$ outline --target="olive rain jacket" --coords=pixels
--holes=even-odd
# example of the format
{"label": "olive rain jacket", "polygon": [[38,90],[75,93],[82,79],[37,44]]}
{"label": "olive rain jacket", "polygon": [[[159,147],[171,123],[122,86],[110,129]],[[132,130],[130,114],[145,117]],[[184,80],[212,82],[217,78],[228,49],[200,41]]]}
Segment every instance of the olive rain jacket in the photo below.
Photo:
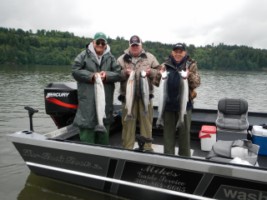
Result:
{"label": "olive rain jacket", "polygon": [[158,76],[159,72],[158,71],[158,67],[160,66],[155,56],[150,53],[143,50],[142,51],[138,58],[134,58],[130,55],[129,50],[128,48],[127,50],[125,50],[123,55],[121,55],[118,59],[118,64],[122,67],[121,76],[122,78],[120,88],[120,95],[119,100],[124,101],[124,100],[126,93],[126,88],[128,77],[125,73],[125,70],[128,68],[132,69],[136,71],[136,81],[135,96],[137,97],[141,97],[140,88],[140,75],[142,70],[146,71],[146,69],[151,68],[150,75],[148,76],[149,90],[151,98],[154,91],[153,90],[153,84],[157,86],[158,86],[159,82],[153,82],[156,81],[155,77]]}
{"label": "olive rain jacket", "polygon": [[104,124],[108,124],[111,123],[113,110],[113,98],[115,86],[115,82],[120,81],[120,71],[121,69],[119,65],[117,65],[116,60],[110,51],[110,47],[108,45],[102,57],[97,59],[97,56],[93,47],[93,43],[90,43],[89,47],[85,50],[80,53],[75,59],[72,68],[72,74],[74,78],[77,82],[78,103],[78,107],[74,121],[74,125],[78,126],[80,128],[94,128],[98,124],[97,119],[96,107],[95,100],[94,83],[92,80],[94,73],[102,71],[106,71],[106,79],[103,81],[105,92],[106,105],[105,110],[107,119],[104,119]]}
{"label": "olive rain jacket", "polygon": [[184,61],[180,64],[178,68],[176,68],[172,62],[170,57],[161,65],[164,65],[168,73],[168,80],[167,84],[168,92],[168,99],[165,106],[165,110],[170,111],[179,111],[179,107],[180,103],[179,101],[180,93],[180,81],[181,79],[179,71],[188,69],[189,71],[188,81],[189,89],[189,100],[187,104],[187,109],[192,109],[193,107],[193,100],[196,96],[196,92],[195,90],[200,84],[200,78],[196,61],[195,61],[188,56],[187,56]]}

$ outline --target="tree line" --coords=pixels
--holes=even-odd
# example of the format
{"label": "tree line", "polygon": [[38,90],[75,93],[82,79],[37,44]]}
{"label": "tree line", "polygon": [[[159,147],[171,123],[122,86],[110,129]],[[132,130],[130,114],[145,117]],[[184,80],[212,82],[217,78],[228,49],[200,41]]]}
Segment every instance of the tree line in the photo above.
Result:
{"label": "tree line", "polygon": [[[48,65],[71,65],[74,59],[85,47],[93,38],[78,37],[72,33],[53,30],[49,31],[45,30],[37,30],[36,34],[31,31],[32,30],[26,31],[19,29],[6,28],[0,27],[0,64],[33,65],[33,64]],[[199,68],[204,69],[218,70],[222,69],[235,70],[261,70],[267,68],[267,49],[256,49],[248,46],[228,45],[222,43],[217,45],[209,45],[197,47],[192,44],[187,44],[187,50],[190,56],[197,61]],[[148,41],[143,43],[144,49],[154,54],[161,64],[168,56],[171,50],[172,44],[166,44],[158,42]],[[108,38],[108,42],[111,47],[111,51],[116,58],[118,58],[128,46],[128,41],[122,37],[117,37],[116,39]]]}

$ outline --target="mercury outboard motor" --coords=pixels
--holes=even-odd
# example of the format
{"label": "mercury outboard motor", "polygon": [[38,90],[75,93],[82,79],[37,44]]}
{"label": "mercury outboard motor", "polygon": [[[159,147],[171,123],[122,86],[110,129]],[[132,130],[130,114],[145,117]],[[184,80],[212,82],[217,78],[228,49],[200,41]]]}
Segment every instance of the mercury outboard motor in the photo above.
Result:
{"label": "mercury outboard motor", "polygon": [[56,83],[51,83],[47,85],[48,86],[44,89],[45,107],[46,113],[51,117],[58,128],[61,128],[68,125],[72,124],[73,121],[77,110],[78,105],[77,92],[77,83],[75,82],[54,82]]}

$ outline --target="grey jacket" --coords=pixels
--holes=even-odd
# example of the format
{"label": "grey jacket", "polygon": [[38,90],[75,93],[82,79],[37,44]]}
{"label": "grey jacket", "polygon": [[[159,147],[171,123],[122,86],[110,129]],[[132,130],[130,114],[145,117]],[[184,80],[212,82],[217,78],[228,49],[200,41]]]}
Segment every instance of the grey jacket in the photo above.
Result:
{"label": "grey jacket", "polygon": [[75,58],[74,63],[72,67],[72,74],[74,78],[77,82],[78,102],[78,107],[75,118],[73,124],[81,128],[94,128],[97,124],[97,118],[96,109],[94,88],[94,84],[92,80],[94,73],[102,71],[106,71],[106,80],[102,83],[104,83],[106,105],[105,109],[107,118],[103,120],[105,125],[111,123],[113,110],[113,98],[115,86],[114,82],[120,81],[120,74],[121,69],[113,55],[111,53],[108,45],[106,50],[101,58],[97,58],[96,54],[93,47],[92,42],[87,49],[83,51]]}

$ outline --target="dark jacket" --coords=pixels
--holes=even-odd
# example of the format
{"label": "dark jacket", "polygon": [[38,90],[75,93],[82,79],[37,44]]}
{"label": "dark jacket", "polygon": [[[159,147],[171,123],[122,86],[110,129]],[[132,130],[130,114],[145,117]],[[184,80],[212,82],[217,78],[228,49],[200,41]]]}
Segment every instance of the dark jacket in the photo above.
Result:
{"label": "dark jacket", "polygon": [[106,80],[102,83],[104,83],[105,94],[106,104],[105,110],[107,118],[103,120],[105,124],[109,124],[112,116],[113,110],[113,98],[115,86],[114,82],[120,81],[120,74],[121,69],[113,55],[111,54],[109,46],[107,48],[101,60],[100,64],[96,57],[92,44],[90,44],[88,48],[80,53],[75,59],[72,68],[72,74],[74,78],[77,82],[78,90],[77,88],[78,96],[78,109],[73,124],[81,128],[94,128],[97,124],[97,119],[94,88],[94,84],[92,80],[94,73],[102,71],[106,71]]}
{"label": "dark jacket", "polygon": [[175,66],[172,61],[170,57],[168,60],[166,60],[164,64],[168,74],[167,85],[167,97],[165,106],[165,110],[168,111],[179,111],[180,105],[180,98],[181,92],[180,94],[181,81],[181,77],[179,72],[181,69]]}
{"label": "dark jacket", "polygon": [[165,108],[166,111],[179,111],[180,107],[180,101],[179,103],[181,92],[180,94],[181,88],[180,90],[181,84],[181,77],[179,72],[182,70],[186,70],[187,67],[189,70],[188,82],[189,88],[189,100],[187,104],[187,109],[192,109],[193,107],[193,100],[196,96],[195,88],[197,88],[200,84],[200,77],[198,72],[198,68],[196,62],[193,60],[187,55],[180,63],[175,63],[171,57],[171,56],[163,63],[168,73],[168,80],[167,85],[168,91],[166,103]]}

